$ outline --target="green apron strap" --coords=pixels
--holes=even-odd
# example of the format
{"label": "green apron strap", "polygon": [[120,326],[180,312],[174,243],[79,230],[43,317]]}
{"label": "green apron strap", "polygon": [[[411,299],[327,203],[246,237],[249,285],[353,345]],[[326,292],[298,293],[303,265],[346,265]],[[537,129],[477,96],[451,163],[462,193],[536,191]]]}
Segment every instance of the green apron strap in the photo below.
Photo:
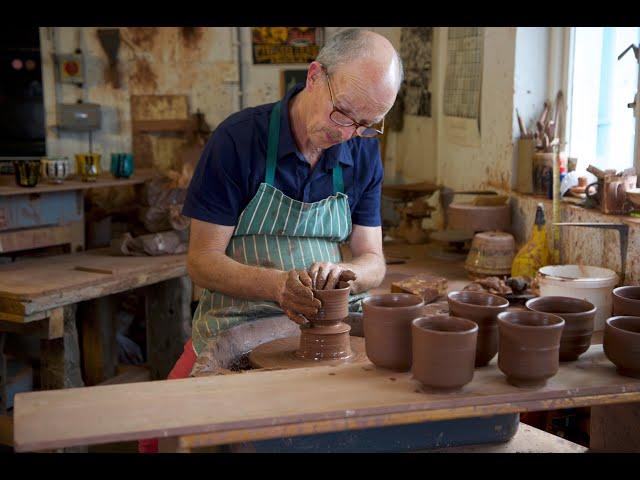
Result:
{"label": "green apron strap", "polygon": [[332,169],[333,177],[333,184],[334,194],[340,193],[344,193],[344,183],[343,179],[342,168],[339,163]]}
{"label": "green apron strap", "polygon": [[280,120],[281,103],[280,101],[275,104],[270,116],[266,164],[265,183],[274,186],[275,172],[276,167],[279,142]]}

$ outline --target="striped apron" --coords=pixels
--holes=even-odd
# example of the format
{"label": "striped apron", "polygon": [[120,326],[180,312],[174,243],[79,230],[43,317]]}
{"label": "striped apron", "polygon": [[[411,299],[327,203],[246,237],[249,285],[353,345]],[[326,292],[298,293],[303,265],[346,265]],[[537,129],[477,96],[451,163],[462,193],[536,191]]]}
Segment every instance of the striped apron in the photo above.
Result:
{"label": "striped apron", "polygon": [[[280,124],[281,102],[274,106],[270,117],[265,179],[255,195],[241,214],[226,251],[228,256],[245,265],[258,266],[286,271],[297,269],[307,270],[314,262],[327,262],[338,263],[343,259],[338,245],[349,237],[352,227],[348,197],[345,193],[340,163],[332,171],[334,195],[318,202],[306,203],[292,199],[274,187]],[[243,299],[204,289],[193,317],[192,340],[195,353],[199,354],[210,340],[223,331],[242,323],[264,317],[285,314],[276,302]],[[350,296],[350,311],[361,311],[361,301],[367,293]]]}

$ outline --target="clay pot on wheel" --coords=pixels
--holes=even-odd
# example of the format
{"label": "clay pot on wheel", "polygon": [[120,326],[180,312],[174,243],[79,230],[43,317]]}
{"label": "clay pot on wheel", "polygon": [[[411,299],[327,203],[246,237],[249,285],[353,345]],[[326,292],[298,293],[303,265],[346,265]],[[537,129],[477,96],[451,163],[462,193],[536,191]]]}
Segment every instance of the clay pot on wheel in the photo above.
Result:
{"label": "clay pot on wheel", "polygon": [[597,309],[593,304],[585,300],[575,298],[559,296],[546,296],[529,299],[524,306],[531,311],[555,314],[565,320],[565,326],[561,335],[559,357],[560,361],[574,361],[589,348],[594,328],[594,320]]}
{"label": "clay pot on wheel", "polygon": [[640,378],[640,317],[630,316],[615,316],[606,320],[603,339],[603,344],[604,352],[608,359],[616,365],[619,374],[625,376]]}
{"label": "clay pot on wheel", "polygon": [[640,317],[640,286],[624,286],[613,289],[612,294],[612,308],[614,316],[636,316]]}
{"label": "clay pot on wheel", "polygon": [[299,358],[317,360],[342,359],[349,358],[352,354],[349,333],[351,327],[342,321],[349,315],[348,307],[350,287],[340,289],[326,290],[313,290],[313,295],[321,301],[322,306],[314,317],[308,318],[311,327],[302,327],[299,347],[295,354]]}
{"label": "clay pot on wheel", "polygon": [[540,387],[545,385],[548,379],[556,374],[559,368],[559,357],[560,339],[565,322],[561,317],[551,314],[528,311],[501,312],[497,317],[498,321],[499,341],[498,366],[507,377],[508,383],[518,387]]}
{"label": "clay pot on wheel", "polygon": [[404,293],[390,293],[386,294],[373,295],[363,300],[363,317],[366,354],[370,361],[377,366],[398,371],[406,371],[410,369],[412,360],[411,322],[422,315],[423,299],[417,295]]}
{"label": "clay pot on wheel", "polygon": [[444,315],[434,315],[415,319],[412,323],[412,370],[414,377],[427,387],[442,390],[456,390],[470,382],[473,378],[478,327],[476,323],[466,319]]}
{"label": "clay pot on wheel", "polygon": [[509,305],[509,301],[499,296],[483,292],[465,291],[455,291],[448,294],[447,298],[451,315],[471,320],[479,325],[475,363],[475,367],[486,366],[496,354],[498,350],[498,338],[497,315],[507,309]]}

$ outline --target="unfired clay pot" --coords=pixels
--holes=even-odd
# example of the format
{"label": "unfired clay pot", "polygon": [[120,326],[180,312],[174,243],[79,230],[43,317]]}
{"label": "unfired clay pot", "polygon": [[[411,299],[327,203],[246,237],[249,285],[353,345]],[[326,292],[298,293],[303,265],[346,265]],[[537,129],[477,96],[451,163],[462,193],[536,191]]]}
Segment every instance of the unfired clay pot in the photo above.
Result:
{"label": "unfired clay pot", "polygon": [[509,305],[509,301],[499,296],[483,292],[467,291],[453,291],[447,295],[450,315],[471,320],[477,323],[479,327],[475,363],[475,367],[486,366],[496,354],[498,350],[498,340],[497,315],[507,309]]}
{"label": "unfired clay pot", "polygon": [[415,378],[429,388],[447,390],[457,390],[471,381],[473,377],[478,327],[476,323],[466,319],[444,315],[435,315],[415,319],[412,323],[412,371]]}
{"label": "unfired clay pot", "polygon": [[349,333],[351,327],[342,321],[349,315],[348,306],[350,287],[340,289],[326,290],[313,290],[314,296],[320,300],[322,305],[315,317],[308,318],[311,327],[302,327],[299,347],[295,354],[299,358],[312,360],[345,359],[352,355]]}
{"label": "unfired clay pot", "polygon": [[417,295],[404,293],[388,293],[386,294],[373,295],[363,300],[363,317],[366,354],[370,361],[377,366],[399,371],[406,371],[410,369],[412,361],[411,334],[411,322],[422,315],[423,299]]}
{"label": "unfired clay pot", "polygon": [[640,378],[640,317],[630,316],[615,316],[606,320],[603,339],[603,346],[605,354],[610,361],[616,365],[619,374],[636,378]]}
{"label": "unfired clay pot", "polygon": [[559,368],[559,357],[560,339],[565,322],[561,317],[551,314],[528,311],[501,312],[498,316],[499,344],[498,365],[500,369],[506,376],[509,383],[518,387],[540,387],[545,385],[548,379],[556,374]]}
{"label": "unfired clay pot", "polygon": [[640,316],[640,286],[624,286],[613,289],[612,294],[612,308],[614,316]]}
{"label": "unfired clay pot", "polygon": [[565,320],[565,325],[562,332],[559,357],[560,361],[574,361],[589,348],[594,328],[594,320],[597,308],[591,303],[582,299],[559,296],[545,296],[530,299],[525,303],[526,308],[532,311],[555,314]]}

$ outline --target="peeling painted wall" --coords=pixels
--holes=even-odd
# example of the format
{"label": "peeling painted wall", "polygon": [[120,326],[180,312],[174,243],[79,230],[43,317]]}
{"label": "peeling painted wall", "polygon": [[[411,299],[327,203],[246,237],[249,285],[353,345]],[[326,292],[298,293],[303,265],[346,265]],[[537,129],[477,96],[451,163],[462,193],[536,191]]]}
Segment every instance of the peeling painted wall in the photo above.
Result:
{"label": "peeling painted wall", "polygon": [[[100,104],[102,108],[102,128],[93,134],[93,150],[103,154],[102,166],[107,169],[110,152],[131,151],[130,94],[167,94],[188,96],[190,112],[195,113],[199,108],[212,128],[237,109],[237,65],[235,49],[232,43],[233,28],[224,27],[122,27],[118,57],[121,87],[117,90],[105,82],[105,70],[109,62],[96,34],[97,27],[42,27],[41,31],[47,134],[47,155],[70,155],[89,150],[89,133],[60,132],[56,128],[56,103],[75,103],[78,99]],[[81,87],[55,82],[53,54],[73,53],[78,46],[83,50],[85,65],[85,84]]]}

